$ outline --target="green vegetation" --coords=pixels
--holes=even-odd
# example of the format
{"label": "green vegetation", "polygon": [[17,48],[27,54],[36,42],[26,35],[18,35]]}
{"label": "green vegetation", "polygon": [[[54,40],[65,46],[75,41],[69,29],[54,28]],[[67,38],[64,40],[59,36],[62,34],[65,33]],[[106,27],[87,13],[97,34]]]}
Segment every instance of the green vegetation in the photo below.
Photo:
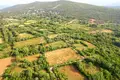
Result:
{"label": "green vegetation", "polygon": [[[32,14],[36,14],[46,17],[47,15],[51,15],[52,13],[52,18],[54,18],[53,14],[54,15],[59,14],[62,16],[69,18],[71,17],[77,19],[75,18],[83,20],[79,22],[84,23],[86,23],[88,19],[94,18],[99,21],[97,22],[100,23],[102,22],[100,21],[104,22],[102,21],[107,21],[119,23],[120,22],[119,18],[120,10],[118,9],[104,7],[100,6],[96,6],[82,3],[78,3],[65,0],[59,0],[61,1],[49,2],[35,2],[28,4],[24,4],[18,5],[8,8],[2,10],[2,12],[6,14],[6,12],[10,11],[11,13],[7,14],[10,15],[16,15],[21,14],[19,15],[24,15],[25,17]],[[24,23],[27,24],[35,23],[34,19],[30,19],[32,18],[30,16],[28,21]],[[31,7],[33,7],[34,5],[34,8],[31,9]],[[44,13],[42,11],[43,9]],[[55,18],[54,20],[56,20]]]}
{"label": "green vegetation", "polygon": [[[50,12],[48,8],[48,14],[29,14],[20,15],[25,11],[22,7],[27,7],[27,5],[23,5],[11,10],[15,10],[8,15],[7,13],[0,17],[0,41],[1,39],[0,46],[0,76],[5,80],[85,80],[83,79],[92,80],[120,80],[120,28],[120,24],[114,23],[110,21],[118,21],[118,19],[113,18],[118,15],[120,12],[113,9],[111,9],[100,7],[84,4],[77,3],[73,3],[69,1],[59,1],[58,3],[52,2],[54,3],[44,3],[40,5],[42,3],[38,3],[36,8],[42,6],[41,8],[46,8],[50,4],[54,4],[50,6],[52,7],[54,12],[54,10],[59,10],[63,9],[60,14],[64,14],[65,15],[70,14],[67,16],[62,16],[56,13]],[[87,18],[94,18],[99,19],[105,22],[102,24],[90,24]],[[56,8],[53,7],[59,3],[64,5]],[[61,8],[65,6],[69,6],[68,7],[72,11],[66,10],[68,8]],[[79,16],[81,19],[73,19],[79,15],[76,14],[81,14]],[[16,9],[20,10],[20,11],[18,15]],[[30,6],[37,3],[31,3]],[[71,14],[75,17],[73,18],[71,15]],[[73,10],[80,10],[76,11]],[[8,63],[11,62],[12,64]],[[110,17],[108,17],[111,16],[111,20]],[[12,17],[7,17],[10,16]]]}

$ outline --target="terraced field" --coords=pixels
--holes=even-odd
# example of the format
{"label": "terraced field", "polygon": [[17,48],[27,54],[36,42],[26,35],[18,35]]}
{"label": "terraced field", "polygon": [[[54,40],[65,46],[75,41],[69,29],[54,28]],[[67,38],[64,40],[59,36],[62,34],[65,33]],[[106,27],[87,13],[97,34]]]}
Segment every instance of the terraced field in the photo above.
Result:
{"label": "terraced field", "polygon": [[[110,65],[115,65],[117,66],[115,71],[119,70],[119,58],[117,56],[119,55],[119,51],[118,47],[114,45],[115,41],[119,42],[119,38],[116,38],[117,34],[118,33],[114,34],[115,30],[105,28],[105,29],[98,27],[89,27],[88,24],[81,24],[80,25],[79,20],[68,21],[66,20],[62,22],[55,22],[49,19],[51,19],[52,18],[41,19],[41,17],[39,21],[38,17],[35,21],[35,19],[28,20],[30,19],[23,19],[23,21],[21,21],[17,20],[17,21],[12,24],[10,24],[10,22],[6,23],[2,29],[1,27],[0,38],[0,69],[0,73],[1,77],[5,80],[9,79],[10,80],[63,80],[96,80],[100,78],[100,80],[107,80],[106,77],[108,75],[112,76],[112,72],[114,72],[114,71],[110,69],[115,69]],[[113,73],[118,77],[119,73]],[[112,48],[110,48],[110,45],[112,45]],[[111,52],[111,49],[115,49]],[[105,55],[109,53],[109,56]],[[118,61],[118,63],[115,63],[115,61]],[[112,60],[110,61],[112,62],[107,61],[108,60]],[[15,24],[14,23],[18,23],[17,25]],[[105,65],[106,64],[105,68],[103,65]],[[114,58],[115,56],[118,58]],[[61,19],[62,20],[57,20],[59,21],[63,20]],[[115,79],[110,79],[113,80]]]}
{"label": "terraced field", "polygon": [[40,56],[40,54],[35,54],[37,55],[28,56],[21,59],[23,60],[25,59],[31,62],[37,60]]}
{"label": "terraced field", "polygon": [[45,55],[47,59],[47,61],[48,61],[50,65],[59,64],[66,62],[70,60],[73,60],[80,59],[80,56],[74,52],[71,48],[64,48],[66,49],[61,49],[49,52],[45,53]]}
{"label": "terraced field", "polygon": [[64,42],[62,41],[58,41],[56,42],[50,43],[46,45],[45,46],[45,47],[52,46],[53,48],[57,48],[66,47],[68,45]]}
{"label": "terraced field", "polygon": [[24,41],[16,42],[14,47],[22,47],[30,45],[36,45],[41,43],[45,43],[45,41],[43,37],[38,37],[40,38],[35,38]]}
{"label": "terraced field", "polygon": [[84,76],[79,73],[79,71],[72,66],[63,66],[65,67],[60,67],[59,70],[60,72],[65,74],[68,78],[68,80],[87,80]]}
{"label": "terraced field", "polygon": [[105,29],[101,29],[103,30],[97,30],[88,32],[91,34],[102,33],[113,33],[113,31],[111,30]]}
{"label": "terraced field", "polygon": [[76,41],[80,43],[78,44],[73,44],[73,46],[77,49],[81,51],[81,50],[85,50],[89,48],[90,49],[94,48],[96,47],[92,44],[86,41],[78,40]]}
{"label": "terraced field", "polygon": [[14,59],[15,58],[13,58],[9,57],[11,58],[0,59],[0,76],[4,73],[5,69],[7,69],[12,63]]}
{"label": "terraced field", "polygon": [[28,38],[32,38],[33,36],[33,35],[25,33],[22,33],[18,35],[17,38],[23,39]]}

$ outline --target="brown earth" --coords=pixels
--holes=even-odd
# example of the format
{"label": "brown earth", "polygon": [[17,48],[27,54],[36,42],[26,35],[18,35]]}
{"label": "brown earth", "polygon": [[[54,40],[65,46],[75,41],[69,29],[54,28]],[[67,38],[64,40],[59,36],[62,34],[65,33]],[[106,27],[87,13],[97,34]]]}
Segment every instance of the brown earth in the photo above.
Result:
{"label": "brown earth", "polygon": [[4,72],[6,68],[7,70],[7,67],[11,65],[14,60],[15,59],[10,57],[8,58],[0,59],[0,74],[1,76]]}
{"label": "brown earth", "polygon": [[37,55],[28,56],[21,59],[25,59],[31,62],[37,60],[39,58],[40,54],[35,54]]}
{"label": "brown earth", "polygon": [[61,67],[60,66],[59,71],[64,74],[68,77],[68,80],[86,80],[84,76],[79,73],[77,69],[76,69],[72,66],[63,66],[65,67]]}
{"label": "brown earth", "polygon": [[63,63],[67,61],[72,60],[80,59],[80,56],[74,52],[71,48],[63,48],[65,49],[61,49],[49,52],[45,53],[45,55],[47,59],[47,61],[48,61],[50,65],[59,64]]}

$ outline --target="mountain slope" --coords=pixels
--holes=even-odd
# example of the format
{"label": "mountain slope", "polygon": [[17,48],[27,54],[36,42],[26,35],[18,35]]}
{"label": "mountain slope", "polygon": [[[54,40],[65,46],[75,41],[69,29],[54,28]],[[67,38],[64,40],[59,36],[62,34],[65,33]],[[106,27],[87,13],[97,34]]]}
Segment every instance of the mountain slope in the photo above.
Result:
{"label": "mountain slope", "polygon": [[86,4],[73,2],[69,1],[65,1],[63,0],[63,1],[47,2],[36,2],[28,4],[24,4],[18,5],[4,9],[3,8],[2,12],[8,12],[8,11],[13,13],[17,12],[20,13],[18,12],[23,13],[29,13],[27,12],[32,13],[32,12],[36,13],[40,13],[41,11],[48,12],[50,11],[59,13],[60,15],[73,17],[81,19],[87,19],[94,18],[98,20],[110,21],[119,22],[120,22],[120,10],[116,9],[114,9],[103,7],[97,6]]}

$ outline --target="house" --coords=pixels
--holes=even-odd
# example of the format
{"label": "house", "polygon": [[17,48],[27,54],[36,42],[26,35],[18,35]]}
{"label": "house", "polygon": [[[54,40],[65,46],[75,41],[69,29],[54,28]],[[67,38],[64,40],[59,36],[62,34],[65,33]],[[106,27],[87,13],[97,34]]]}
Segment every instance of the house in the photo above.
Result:
{"label": "house", "polygon": [[89,23],[92,24],[96,24],[96,20],[94,19],[89,19]]}

